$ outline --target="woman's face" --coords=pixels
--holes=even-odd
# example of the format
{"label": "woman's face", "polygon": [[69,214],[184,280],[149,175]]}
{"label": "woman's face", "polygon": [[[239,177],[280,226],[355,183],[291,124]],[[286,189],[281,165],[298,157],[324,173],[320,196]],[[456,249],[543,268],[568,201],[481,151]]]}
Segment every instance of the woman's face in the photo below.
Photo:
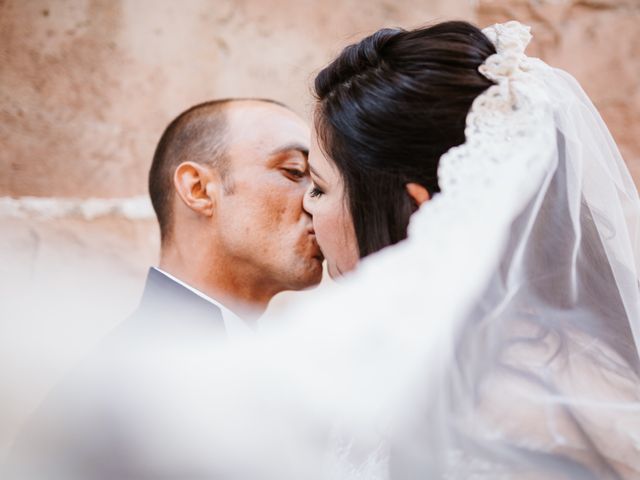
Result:
{"label": "woman's face", "polygon": [[354,269],[358,262],[359,258],[356,236],[352,220],[347,205],[346,193],[342,179],[334,163],[324,155],[319,146],[317,137],[313,129],[309,157],[309,165],[312,182],[304,197],[303,207],[312,217],[317,242],[325,257],[329,275],[334,278]]}

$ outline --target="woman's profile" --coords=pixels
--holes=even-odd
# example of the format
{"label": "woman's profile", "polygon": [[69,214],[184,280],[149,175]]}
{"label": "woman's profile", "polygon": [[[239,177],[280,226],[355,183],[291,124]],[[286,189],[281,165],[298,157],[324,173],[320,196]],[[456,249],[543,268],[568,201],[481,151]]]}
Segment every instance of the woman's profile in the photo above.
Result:
{"label": "woman's profile", "polygon": [[[310,164],[313,185],[305,198],[305,207],[312,216],[318,241],[334,278],[355,269],[361,259],[408,238],[449,258],[453,269],[457,258],[447,249],[420,233],[412,238],[411,217],[420,208],[420,226],[434,236],[436,229],[459,228],[470,211],[467,248],[475,248],[477,256],[490,255],[485,237],[493,238],[491,215],[506,216],[504,242],[475,303],[460,299],[470,307],[453,336],[454,350],[445,389],[432,399],[449,423],[437,432],[452,441],[459,458],[452,468],[462,479],[488,467],[487,479],[499,472],[527,472],[532,465],[574,478],[636,478],[640,471],[636,433],[640,395],[640,361],[638,356],[640,313],[638,284],[640,202],[631,178],[603,121],[576,81],[567,74],[523,54],[530,37],[528,29],[514,21],[482,31],[465,22],[448,22],[414,30],[384,29],[344,49],[315,79],[316,105]],[[391,457],[391,465],[404,472],[432,471],[440,461],[431,441],[422,439],[423,455],[415,455],[416,445]],[[432,307],[432,292],[425,290],[422,297],[409,300],[412,309],[422,310],[425,320],[442,321]],[[441,269],[430,269],[425,261],[423,278],[451,273]],[[400,280],[404,270],[395,267],[384,273]],[[485,216],[486,228],[473,229],[471,223]],[[393,301],[394,289],[377,301]]]}

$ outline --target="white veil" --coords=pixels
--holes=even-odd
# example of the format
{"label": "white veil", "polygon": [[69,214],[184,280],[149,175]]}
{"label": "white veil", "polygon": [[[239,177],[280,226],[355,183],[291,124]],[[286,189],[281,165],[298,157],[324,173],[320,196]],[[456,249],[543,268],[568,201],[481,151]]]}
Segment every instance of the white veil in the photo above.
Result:
{"label": "white veil", "polygon": [[[483,30],[498,50],[479,70],[497,83],[476,99],[467,118],[466,142],[443,155],[439,171],[441,192],[412,217],[408,241],[366,259],[357,272],[324,298],[307,304],[304,321],[293,311],[301,354],[290,358],[308,391],[341,414],[343,428],[353,438],[368,438],[373,429],[390,445],[389,466],[391,478],[520,478],[622,478],[640,476],[640,255],[640,202],[636,188],[612,138],[591,101],[571,76],[523,53],[531,38],[528,27],[511,22]],[[320,368],[305,364],[304,358],[323,360]]]}
{"label": "white veil", "polygon": [[[264,328],[257,337],[212,350],[210,343],[179,345],[170,335],[161,354],[143,356],[143,375],[136,375],[119,397],[130,396],[137,407],[127,411],[139,437],[138,464],[161,458],[169,479],[169,465],[196,465],[206,472],[224,472],[223,478],[305,479],[530,478],[638,478],[640,474],[640,365],[637,352],[640,346],[640,201],[635,187],[604,122],[577,83],[569,75],[523,54],[530,37],[528,28],[513,22],[484,29],[498,51],[480,69],[497,84],[476,99],[467,118],[466,142],[442,156],[439,173],[441,192],[412,216],[408,240],[366,258],[357,270],[334,287],[309,294],[309,299],[264,322]],[[155,446],[160,433],[157,418],[168,419],[174,444],[171,448]],[[131,358],[116,357],[127,372],[141,369],[130,367]],[[326,454],[336,437],[347,442]]]}
{"label": "white veil", "polygon": [[[597,111],[576,81],[569,74],[523,55],[530,38],[528,29],[514,21],[483,30],[499,51],[481,67],[481,72],[498,83],[477,99],[468,117],[467,142],[462,148],[464,162],[475,162],[474,178],[464,188],[490,190],[504,199],[494,212],[476,210],[477,204],[468,206],[484,219],[500,211],[509,219],[500,228],[507,238],[481,296],[475,300],[470,314],[458,317],[458,331],[453,333],[457,351],[439,391],[430,392],[436,417],[446,419],[441,429],[432,429],[423,442],[403,437],[403,448],[416,462],[401,460],[399,469],[408,473],[401,478],[415,478],[415,465],[421,464],[425,472],[441,473],[440,468],[459,478],[475,478],[485,470],[486,478],[525,472],[544,478],[635,478],[640,474],[640,375],[640,276],[640,201],[635,187],[614,142]],[[508,188],[491,178],[504,167],[487,168],[487,161],[512,163],[514,168],[503,181],[518,184],[517,202],[504,195]],[[450,152],[442,158],[441,177],[457,181],[468,166],[453,164]],[[456,438],[449,443],[438,441],[445,431]],[[453,454],[453,464],[442,466],[441,461]],[[429,424],[424,424],[421,434],[430,431]],[[490,133],[494,121],[502,125]],[[485,250],[470,246],[481,256]],[[433,447],[444,444],[445,451]]]}

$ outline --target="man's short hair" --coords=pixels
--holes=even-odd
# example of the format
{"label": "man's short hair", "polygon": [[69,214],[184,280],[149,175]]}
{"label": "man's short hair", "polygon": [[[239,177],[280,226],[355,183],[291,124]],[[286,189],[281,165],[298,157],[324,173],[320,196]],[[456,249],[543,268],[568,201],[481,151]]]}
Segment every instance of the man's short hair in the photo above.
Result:
{"label": "man's short hair", "polygon": [[186,160],[215,166],[225,182],[228,174],[229,164],[226,156],[229,134],[229,128],[225,106],[233,102],[252,101],[271,103],[287,108],[284,104],[268,99],[236,98],[209,101],[198,104],[181,113],[165,129],[156,148],[149,174],[148,184],[151,201],[159,223],[162,245],[169,239],[172,224],[173,176],[178,165]]}

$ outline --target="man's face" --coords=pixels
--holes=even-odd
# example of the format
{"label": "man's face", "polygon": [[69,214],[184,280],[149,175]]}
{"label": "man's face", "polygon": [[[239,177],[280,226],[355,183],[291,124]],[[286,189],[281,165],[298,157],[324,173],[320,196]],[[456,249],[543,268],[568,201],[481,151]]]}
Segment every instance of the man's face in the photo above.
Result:
{"label": "man's face", "polygon": [[316,241],[310,216],[302,209],[303,196],[309,185],[307,158],[309,137],[309,128],[296,114],[280,106],[263,102],[242,102],[231,107],[228,112],[229,138],[227,152],[229,189],[220,196],[214,217],[224,248],[237,267],[245,269],[248,274],[272,284],[275,291],[302,289],[318,283],[322,275],[322,257]]}

